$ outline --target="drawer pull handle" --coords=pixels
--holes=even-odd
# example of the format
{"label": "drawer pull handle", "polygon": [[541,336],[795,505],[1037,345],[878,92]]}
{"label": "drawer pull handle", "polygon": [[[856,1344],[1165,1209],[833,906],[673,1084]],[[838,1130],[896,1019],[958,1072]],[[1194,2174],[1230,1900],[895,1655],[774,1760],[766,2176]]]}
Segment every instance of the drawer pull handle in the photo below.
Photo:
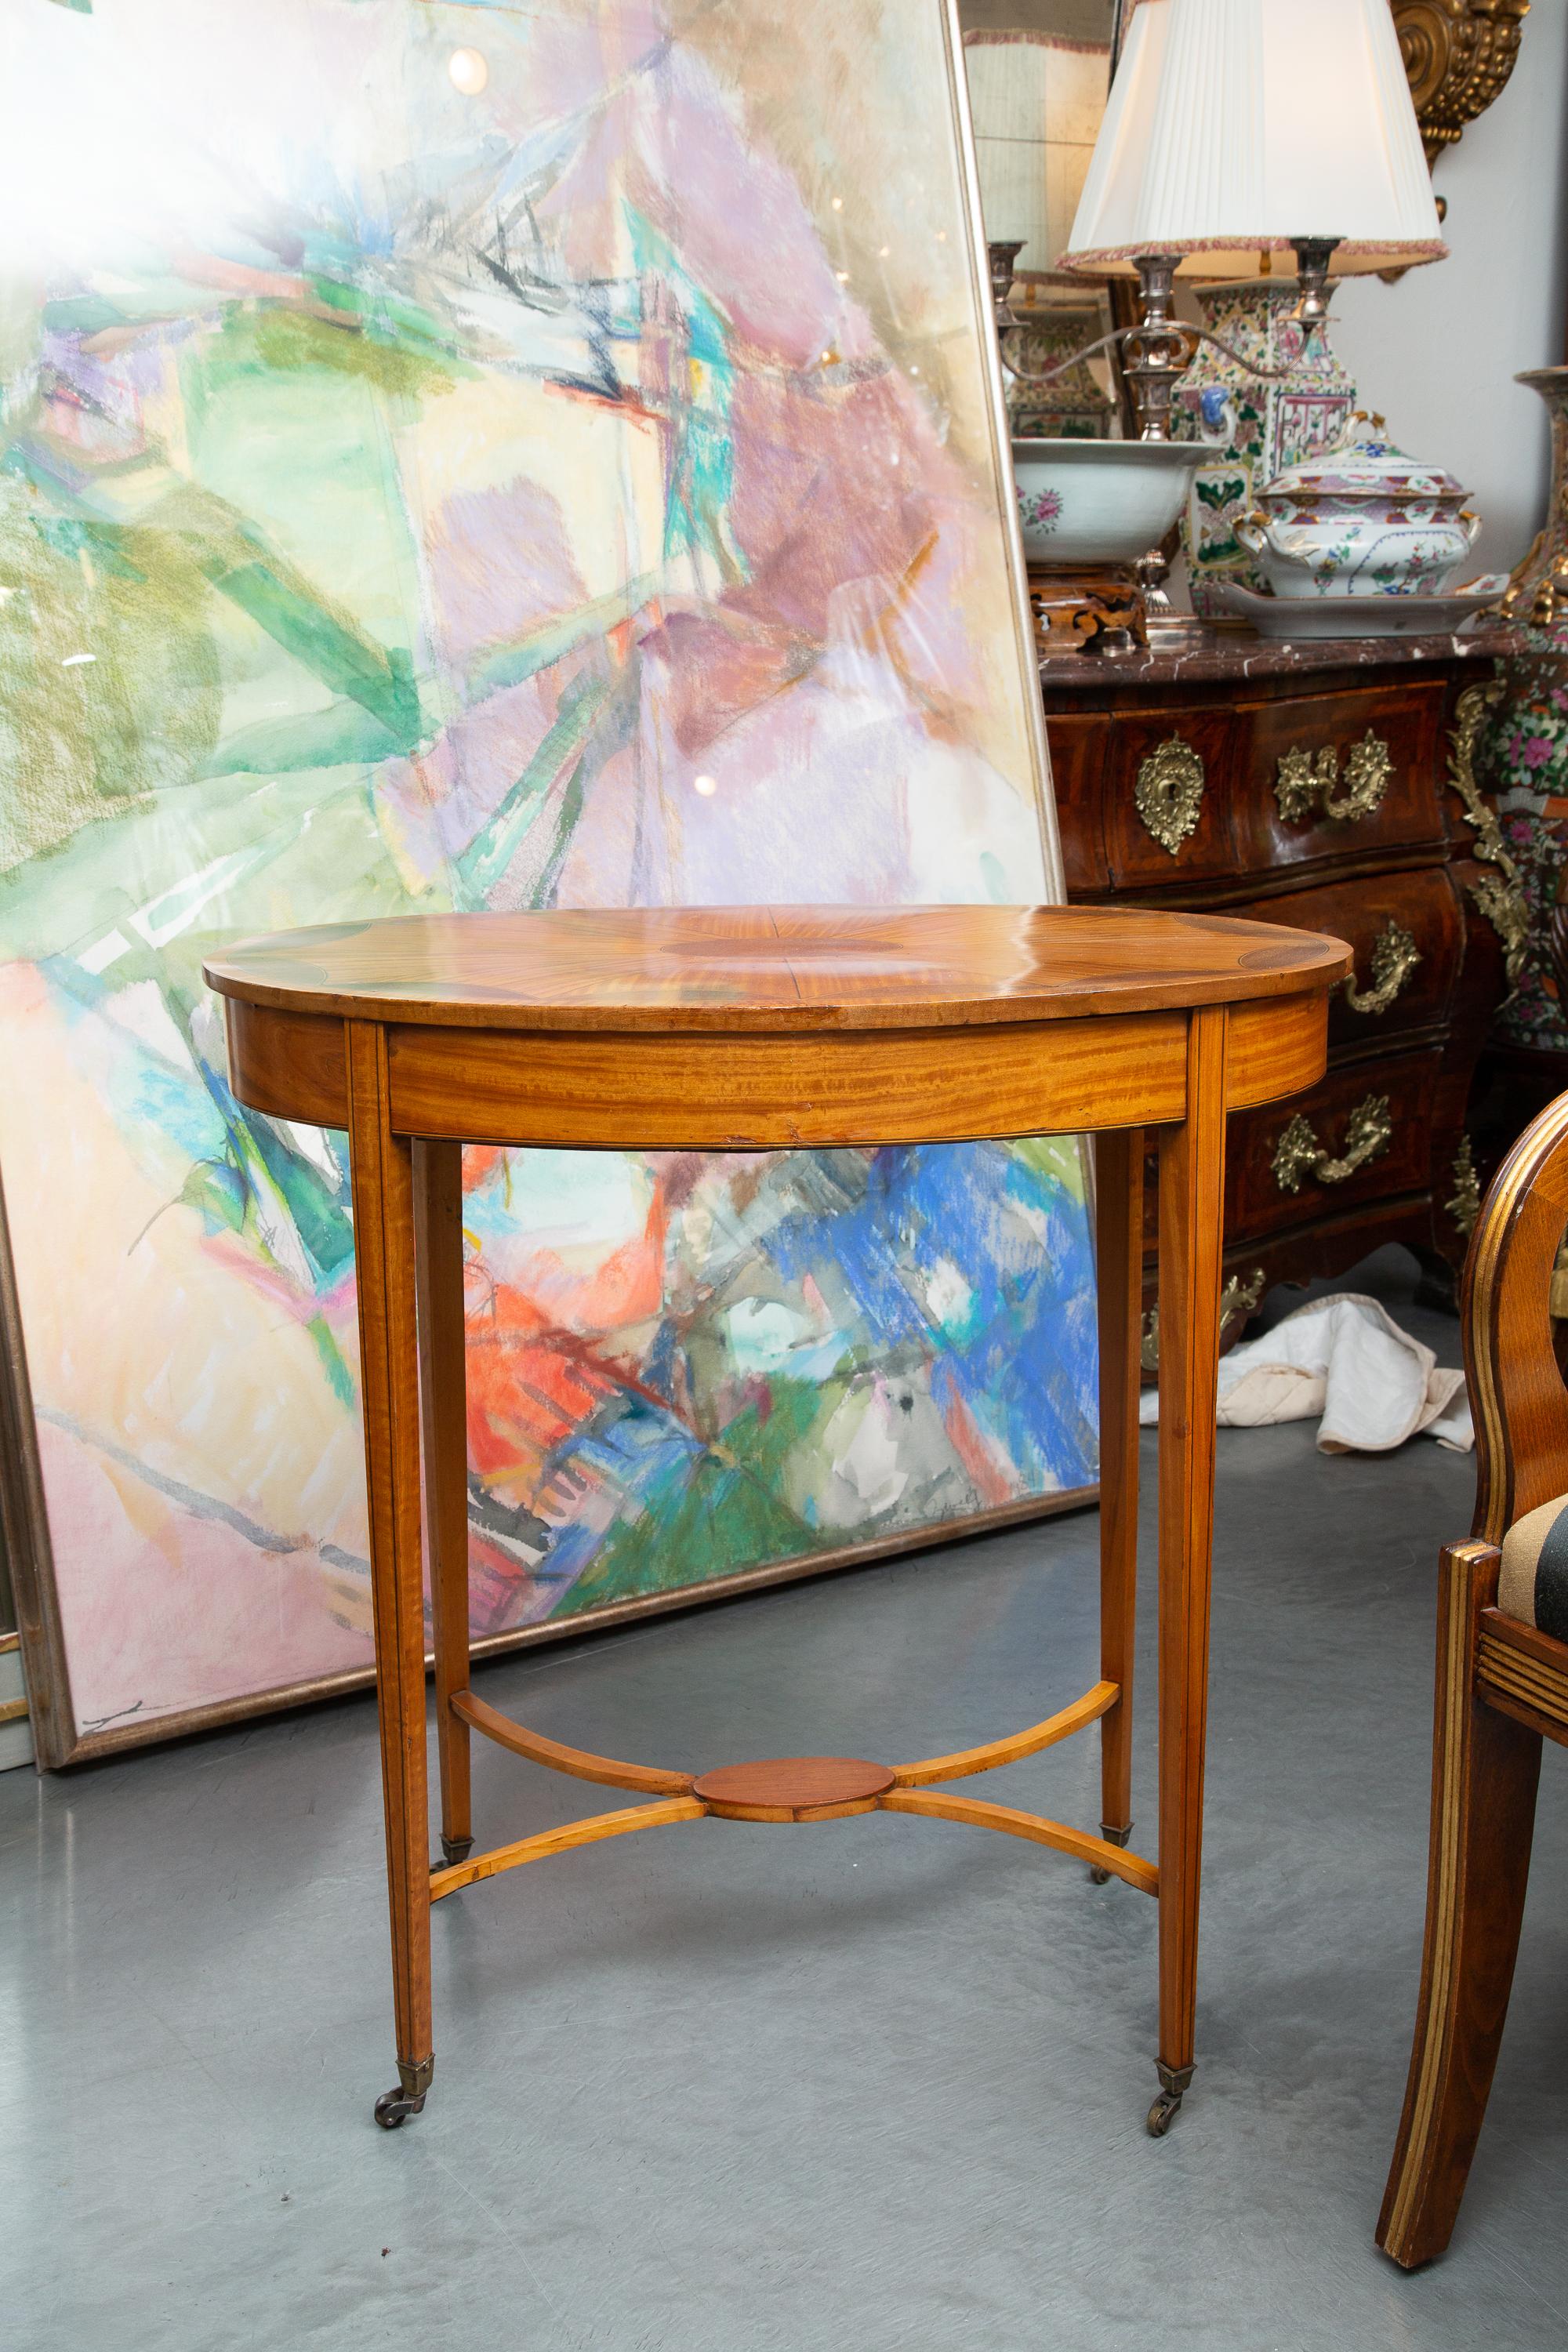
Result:
{"label": "drawer pull handle", "polygon": [[[1226,1280],[1221,1292],[1219,1316],[1222,1340],[1227,1326],[1238,1318],[1248,1318],[1259,1306],[1265,1288],[1265,1270],[1257,1266],[1248,1279],[1235,1274]],[[1157,1303],[1144,1313],[1142,1325],[1141,1369],[1152,1373],[1159,1370],[1159,1310]]]}
{"label": "drawer pull handle", "polygon": [[1369,1095],[1351,1114],[1346,1126],[1344,1155],[1336,1159],[1318,1142],[1311,1126],[1304,1115],[1294,1116],[1280,1137],[1271,1166],[1281,1192],[1297,1193],[1309,1175],[1323,1185],[1342,1182],[1387,1151],[1394,1134],[1388,1097]]}
{"label": "drawer pull handle", "polygon": [[1390,1008],[1423,959],[1412,934],[1391,919],[1373,944],[1371,961],[1371,985],[1363,990],[1357,987],[1353,971],[1343,982],[1344,998],[1353,1012],[1364,1015],[1380,1014]]}
{"label": "drawer pull handle", "polygon": [[1179,735],[1172,735],[1142,761],[1137,772],[1133,796],[1138,814],[1149,835],[1174,859],[1182,844],[1196,828],[1206,780],[1202,756]]}
{"label": "drawer pull handle", "polygon": [[[1468,1236],[1473,1231],[1481,1205],[1480,1187],[1468,1132],[1463,1134],[1450,1171],[1455,1192],[1445,1205],[1460,1233]],[[1559,1265],[1564,1255],[1561,1247],[1552,1275],[1549,1313],[1560,1317]]]}
{"label": "drawer pull handle", "polygon": [[1375,812],[1382,803],[1394,768],[1388,745],[1371,731],[1345,757],[1342,780],[1344,790],[1335,793],[1342,782],[1339,757],[1331,747],[1323,747],[1315,754],[1294,746],[1279,758],[1275,793],[1282,816],[1289,823],[1310,815],[1316,804],[1324,819],[1342,824]]}

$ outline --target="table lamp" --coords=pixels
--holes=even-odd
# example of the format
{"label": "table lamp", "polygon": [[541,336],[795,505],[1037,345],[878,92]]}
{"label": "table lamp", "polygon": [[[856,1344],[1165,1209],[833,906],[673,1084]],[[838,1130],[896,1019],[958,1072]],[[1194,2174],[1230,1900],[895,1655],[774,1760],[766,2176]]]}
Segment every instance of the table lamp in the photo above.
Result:
{"label": "table lamp", "polygon": [[1293,253],[1300,293],[1294,312],[1304,345],[1322,349],[1328,276],[1408,266],[1446,257],[1424,149],[1388,0],[1138,0],[1060,268],[1083,275],[1138,277],[1143,318],[1122,334],[1123,362],[1145,439],[1169,437],[1172,392],[1189,363],[1199,330],[1179,326],[1170,312],[1176,278],[1210,281],[1268,277],[1275,254]]}

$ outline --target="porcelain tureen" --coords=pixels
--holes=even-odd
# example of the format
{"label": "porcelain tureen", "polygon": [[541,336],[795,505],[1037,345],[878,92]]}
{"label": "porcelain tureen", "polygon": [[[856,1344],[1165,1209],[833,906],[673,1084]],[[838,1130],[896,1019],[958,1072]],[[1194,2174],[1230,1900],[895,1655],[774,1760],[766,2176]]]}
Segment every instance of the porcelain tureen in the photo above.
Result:
{"label": "porcelain tureen", "polygon": [[1414,461],[1387,439],[1383,419],[1357,411],[1337,443],[1284,469],[1257,494],[1257,509],[1236,525],[1238,538],[1258,557],[1269,587],[1279,598],[1435,594],[1444,588],[1474,544],[1481,520],[1464,504],[1468,494],[1449,473]]}

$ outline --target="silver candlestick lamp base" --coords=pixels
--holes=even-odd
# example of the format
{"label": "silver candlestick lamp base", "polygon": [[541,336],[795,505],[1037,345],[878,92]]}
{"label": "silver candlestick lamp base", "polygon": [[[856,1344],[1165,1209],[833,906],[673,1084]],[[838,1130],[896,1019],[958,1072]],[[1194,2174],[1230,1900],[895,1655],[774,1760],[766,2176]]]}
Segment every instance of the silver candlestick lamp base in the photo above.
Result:
{"label": "silver candlestick lamp base", "polygon": [[1300,236],[1294,239],[1300,296],[1295,313],[1310,338],[1321,334],[1326,325],[1329,305],[1328,269],[1332,254],[1341,239]]}
{"label": "silver candlestick lamp base", "polygon": [[[1111,331],[1041,372],[1023,367],[1007,340],[1021,333],[1022,324],[1009,302],[1020,243],[994,241],[988,246],[992,297],[1003,366],[1020,383],[1044,386],[1108,347],[1121,346],[1123,373],[1131,387],[1142,440],[1168,441],[1173,394],[1202,341],[1211,343],[1255,376],[1279,381],[1285,372],[1260,368],[1205,328],[1180,323],[1171,315],[1174,273],[1183,256],[1175,253],[1149,253],[1136,257],[1143,316],[1136,325]],[[1329,257],[1339,239],[1302,240],[1297,250],[1303,283],[1300,313],[1310,332],[1326,314],[1325,283]]]}
{"label": "silver candlestick lamp base", "polygon": [[1179,325],[1171,315],[1174,273],[1182,256],[1173,253],[1150,253],[1136,257],[1143,316],[1138,324],[1122,331],[1122,368],[1131,390],[1142,440],[1168,441],[1173,391],[1191,362],[1200,331]]}

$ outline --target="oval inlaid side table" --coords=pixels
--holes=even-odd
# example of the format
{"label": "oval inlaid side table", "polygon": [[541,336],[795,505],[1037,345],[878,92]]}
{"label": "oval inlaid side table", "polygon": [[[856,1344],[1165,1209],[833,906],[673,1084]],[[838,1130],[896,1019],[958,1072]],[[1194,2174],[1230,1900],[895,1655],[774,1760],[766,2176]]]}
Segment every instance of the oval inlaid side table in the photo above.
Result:
{"label": "oval inlaid side table", "polygon": [[[430,916],[270,934],[213,957],[205,977],[225,998],[233,1091],[263,1113],[349,1130],[399,2084],[376,2105],[389,2127],[421,2109],[433,2075],[430,1905],[479,1880],[555,1852],[655,1826],[705,1818],[799,1822],[880,1810],[973,1822],[1075,1855],[1159,1901],[1159,2083],[1149,2129],[1163,2133],[1193,2076],[1226,1115],[1311,1085],[1325,1069],[1328,993],[1352,965],[1342,942],[1271,925],[1117,908],[764,908]],[[966,1751],[893,1766],[824,1756],[737,1763],[698,1776],[578,1751],[515,1724],[469,1690],[460,1180],[461,1144],[653,1150],[858,1147],[999,1139],[1070,1130],[1095,1134],[1101,1423],[1101,1677],[1080,1699],[1041,1723]],[[1159,1779],[1157,1863],[1129,1851],[1143,1129],[1160,1134]],[[473,1854],[468,1743],[474,1729],[538,1764],[652,1800]],[[1103,1758],[1100,1835],[942,1788],[1034,1753],[1098,1720]],[[428,1528],[443,1865],[431,1866],[427,1812],[422,1518]]]}

